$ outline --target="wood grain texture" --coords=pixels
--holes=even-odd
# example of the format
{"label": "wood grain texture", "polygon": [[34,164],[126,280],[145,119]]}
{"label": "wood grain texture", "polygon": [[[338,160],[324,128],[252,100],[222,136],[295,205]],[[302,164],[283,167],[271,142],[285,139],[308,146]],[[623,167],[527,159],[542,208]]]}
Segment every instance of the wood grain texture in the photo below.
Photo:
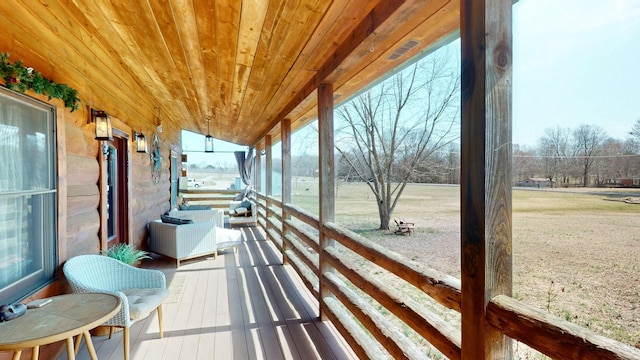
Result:
{"label": "wood grain texture", "polygon": [[487,310],[487,319],[492,326],[514,339],[520,341],[545,354],[555,359],[614,360],[623,360],[640,359],[640,349],[624,344],[597,334],[592,331],[557,317],[542,310],[529,306],[507,296],[499,295],[490,300]]}
{"label": "wood grain texture", "polygon": [[[370,296],[403,322],[414,330],[445,355],[448,359],[461,359],[460,346],[460,332],[451,325],[426,309],[416,301],[413,300],[369,274],[365,274],[358,266],[342,258],[341,253],[332,248],[325,249],[327,260],[333,268],[359,289]],[[381,338],[379,333],[378,340],[387,348],[385,340]],[[331,273],[323,273],[323,281],[330,277]],[[353,312],[354,308],[345,304],[345,306]],[[393,345],[391,349],[397,352],[397,346]],[[368,329],[373,330],[369,328],[370,323],[363,323]],[[351,301],[357,301],[351,297]],[[340,300],[345,303],[344,299]]]}
{"label": "wood grain texture", "polygon": [[[325,223],[334,221],[335,217],[335,183],[334,150],[333,95],[333,89],[331,84],[320,84],[317,92],[318,96],[319,111],[318,126],[319,150],[319,164],[318,168],[319,178],[319,228],[320,232],[319,237],[319,245],[320,253],[319,262],[320,274],[327,272],[332,272],[330,264],[323,259],[324,254],[323,249],[333,247],[335,243],[333,239],[324,235],[322,229]],[[323,277],[319,276],[320,294],[320,299],[330,298],[331,296],[329,289],[323,286]],[[326,302],[320,302],[320,313],[321,319],[325,320],[326,309],[324,307]]]}
{"label": "wood grain texture", "polygon": [[318,237],[309,231],[303,228],[298,226],[296,223],[291,220],[286,220],[284,224],[287,231],[293,234],[310,249],[316,253],[320,252],[319,251],[319,241]]}
{"label": "wood grain texture", "polygon": [[388,321],[388,319],[375,310],[375,308],[364,299],[360,297],[334,274],[327,273],[324,280],[331,291],[336,297],[345,307],[368,331],[385,349],[394,359],[421,359],[425,360],[429,359],[424,354],[417,350],[411,341],[405,337],[399,329]]}
{"label": "wood grain texture", "polygon": [[329,237],[368,260],[393,273],[427,294],[444,306],[460,312],[460,281],[451,276],[443,274],[435,270],[431,269],[423,270],[414,262],[377,244],[371,242],[365,239],[361,236],[351,231],[342,229],[333,223],[325,224],[324,231]]}
{"label": "wood grain texture", "polygon": [[461,16],[462,69],[462,85],[461,180],[461,262],[462,300],[461,304],[462,324],[462,358],[467,359],[503,359],[512,357],[511,342],[506,336],[487,324],[485,314],[487,304],[493,296],[501,294],[511,295],[512,281],[511,232],[511,12],[512,2],[507,0],[468,1],[462,1]]}
{"label": "wood grain texture", "polygon": [[[305,0],[292,1],[184,0],[130,2],[125,0],[104,1],[78,0],[71,2],[39,2],[18,0],[0,4],[0,47],[55,81],[66,83],[79,90],[82,101],[120,118],[135,129],[153,129],[160,121],[166,130],[177,133],[182,129],[206,133],[206,116],[213,118],[212,134],[216,137],[241,144],[257,143],[267,132],[279,139],[278,122],[295,109],[291,119],[293,130],[309,121],[305,113],[318,102],[311,95],[320,83],[329,76],[344,99],[446,34],[454,31],[458,23],[446,20],[455,19],[458,3],[453,1],[395,0],[391,1],[369,0],[339,1]],[[412,37],[421,41],[417,48],[397,61],[387,61],[387,55]],[[368,51],[373,44],[375,52]]]}

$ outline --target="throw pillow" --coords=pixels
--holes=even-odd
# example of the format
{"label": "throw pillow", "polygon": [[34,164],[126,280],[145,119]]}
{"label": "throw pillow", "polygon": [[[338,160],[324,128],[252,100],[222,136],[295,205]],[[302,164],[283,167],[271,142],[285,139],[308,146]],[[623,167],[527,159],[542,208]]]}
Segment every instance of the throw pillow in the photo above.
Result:
{"label": "throw pillow", "polygon": [[240,203],[239,207],[242,207],[246,209],[251,209],[251,204],[252,206],[251,200],[250,202],[247,198],[243,198],[245,199]]}
{"label": "throw pillow", "polygon": [[181,211],[198,210],[211,210],[212,208],[211,206],[205,205],[180,205],[179,208]]}
{"label": "throw pillow", "polygon": [[192,224],[194,220],[188,219],[182,219],[174,217],[167,216],[165,215],[161,215],[161,219],[163,223],[176,224],[174,225]]}
{"label": "throw pillow", "polygon": [[240,193],[238,194],[234,197],[234,201],[239,201],[243,200],[244,197],[244,193]]}

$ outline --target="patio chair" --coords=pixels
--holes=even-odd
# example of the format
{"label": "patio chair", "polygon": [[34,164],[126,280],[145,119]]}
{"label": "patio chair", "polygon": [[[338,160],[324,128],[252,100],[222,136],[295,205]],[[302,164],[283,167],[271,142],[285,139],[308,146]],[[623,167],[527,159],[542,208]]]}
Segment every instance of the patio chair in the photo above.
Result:
{"label": "patio chair", "polygon": [[[110,293],[119,297],[121,301],[121,309],[113,318],[102,325],[106,326],[123,328],[124,359],[129,360],[130,344],[129,328],[136,322],[145,318],[155,309],[158,315],[159,331],[160,338],[163,338],[162,311],[162,304],[169,294],[164,273],[158,270],[142,269],[136,268],[109,257],[100,255],[80,255],[70,259],[64,264],[63,271],[74,293]],[[111,338],[112,330],[109,337]]]}
{"label": "patio chair", "polygon": [[231,201],[229,205],[229,211],[228,209],[229,219],[229,223],[230,227],[234,225],[239,225],[243,224],[248,225],[254,225],[257,221],[257,211],[256,206],[253,202],[246,198],[241,201]]}

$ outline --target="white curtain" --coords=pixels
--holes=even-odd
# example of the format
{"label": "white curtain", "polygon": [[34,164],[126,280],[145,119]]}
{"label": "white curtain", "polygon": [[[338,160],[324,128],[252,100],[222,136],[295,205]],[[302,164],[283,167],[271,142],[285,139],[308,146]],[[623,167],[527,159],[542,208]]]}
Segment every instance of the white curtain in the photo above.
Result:
{"label": "white curtain", "polygon": [[245,186],[244,196],[248,196],[251,189],[251,180],[253,176],[253,165],[255,161],[254,156],[254,150],[250,148],[246,156],[244,151],[235,151],[234,153],[237,162],[239,174],[241,179]]}
{"label": "white curtain", "polygon": [[24,177],[23,171],[24,167],[22,152],[23,146],[22,142],[24,138],[21,134],[20,107],[7,103],[6,99],[0,99],[0,290],[23,276],[24,267],[20,265],[28,260],[28,247],[23,244],[24,215],[25,206],[23,197],[14,197],[5,195],[20,191],[24,189],[23,181]]}

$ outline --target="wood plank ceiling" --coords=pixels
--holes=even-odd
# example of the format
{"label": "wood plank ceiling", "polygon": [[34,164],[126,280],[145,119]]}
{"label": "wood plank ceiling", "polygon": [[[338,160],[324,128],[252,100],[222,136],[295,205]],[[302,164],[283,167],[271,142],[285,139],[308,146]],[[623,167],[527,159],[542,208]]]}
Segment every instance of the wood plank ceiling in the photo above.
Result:
{"label": "wood plank ceiling", "polygon": [[[53,70],[74,69],[65,72],[66,82],[92,94],[90,99],[81,99],[91,104],[107,102],[110,95],[118,91],[140,94],[140,99],[131,98],[120,101],[124,118],[160,116],[163,126],[207,133],[207,118],[211,118],[211,133],[214,137],[241,144],[253,145],[270,131],[277,135],[279,119],[290,118],[295,129],[316,117],[314,88],[322,81],[333,83],[337,104],[379,77],[457,29],[459,25],[459,2],[439,0],[181,0],[71,0],[61,3],[51,0],[12,0],[0,5],[0,26],[13,29],[13,40],[32,48],[35,54],[23,49],[14,50],[27,59],[44,56]],[[393,53],[408,43],[416,45],[400,55]],[[35,50],[36,46],[44,47],[47,51]]]}

